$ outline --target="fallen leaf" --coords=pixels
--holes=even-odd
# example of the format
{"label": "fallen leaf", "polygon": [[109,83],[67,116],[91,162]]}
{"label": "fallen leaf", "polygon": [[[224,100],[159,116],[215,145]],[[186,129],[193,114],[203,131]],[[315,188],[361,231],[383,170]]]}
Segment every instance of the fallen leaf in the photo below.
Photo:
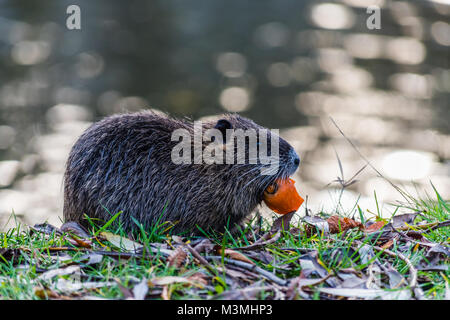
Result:
{"label": "fallen leaf", "polygon": [[383,249],[388,249],[393,245],[394,241],[391,239],[389,240],[380,247]]}
{"label": "fallen leaf", "polygon": [[329,226],[329,230],[332,234],[341,232],[349,229],[358,227],[359,228],[363,228],[363,226],[361,223],[346,217],[332,216],[326,220]]}
{"label": "fallen leaf", "polygon": [[361,223],[349,218],[345,217],[340,217],[335,215],[325,220],[316,216],[310,216],[304,217],[303,221],[309,225],[305,229],[308,236],[312,234],[317,229],[324,234],[329,234],[329,233],[333,234],[348,230],[348,229],[357,228],[363,229],[364,228]]}
{"label": "fallen leaf", "polygon": [[133,293],[134,299],[139,300],[144,300],[147,294],[148,290],[148,280],[145,278],[143,278],[142,281],[137,284],[133,289]]}
{"label": "fallen leaf", "polygon": [[79,238],[86,239],[91,238],[91,237],[87,232],[79,223],[71,221],[64,223],[60,228],[61,231],[70,234],[78,236]]}
{"label": "fallen leaf", "polygon": [[290,229],[290,222],[293,216],[293,215],[297,212],[293,211],[292,212],[285,214],[275,220],[271,228],[271,232],[272,234],[282,230],[287,231]]}
{"label": "fallen leaf", "polygon": [[132,291],[133,290],[131,290],[123,285],[122,284],[119,279],[115,279],[115,281],[117,284],[121,293],[122,293],[124,298],[127,300],[132,300],[134,299],[134,295]]}
{"label": "fallen leaf", "polygon": [[186,259],[187,255],[186,251],[184,251],[182,247],[178,247],[168,258],[167,260],[168,262],[168,266],[171,267],[179,268],[184,262]]}
{"label": "fallen leaf", "polygon": [[44,224],[35,224],[33,227],[29,226],[29,229],[34,232],[37,232],[46,234],[50,235],[54,233],[58,235],[61,235],[62,233],[58,228],[52,225],[47,223],[42,223]]}
{"label": "fallen leaf", "polygon": [[436,244],[432,246],[432,247],[427,253],[427,257],[430,257],[437,254],[442,254],[447,257],[450,257],[450,248],[446,246],[440,244]]}
{"label": "fallen leaf", "polygon": [[300,265],[301,269],[305,276],[308,276],[312,274],[315,274],[322,278],[326,278],[326,283],[330,286],[335,288],[338,284],[335,278],[328,278],[329,273],[324,267],[317,259],[318,255],[317,251],[313,251],[306,254],[302,256],[299,260]]}
{"label": "fallen leaf", "polygon": [[124,250],[130,252],[135,252],[138,250],[143,248],[143,245],[140,244],[129,239],[125,237],[108,232],[103,232],[99,233],[103,238],[107,240],[116,247]]}
{"label": "fallen leaf", "polygon": [[370,233],[375,232],[379,230],[385,226],[386,222],[382,220],[375,222],[369,225],[367,228],[367,225],[364,229],[366,233]]}
{"label": "fallen leaf", "polygon": [[450,266],[445,264],[440,264],[442,265],[432,265],[420,267],[415,268],[420,271],[438,271],[436,272],[443,271],[450,271]]}
{"label": "fallen leaf", "polygon": [[[74,245],[77,246],[90,249],[92,248],[92,241],[90,240],[84,240],[74,237],[68,240]],[[70,241],[71,240],[73,241]]]}
{"label": "fallen leaf", "polygon": [[242,261],[248,263],[252,264],[254,265],[255,263],[243,254],[234,250],[230,249],[225,249],[224,251],[221,247],[217,247],[216,250],[217,250],[217,254],[222,255],[226,256],[234,260]]}
{"label": "fallen leaf", "polygon": [[395,215],[390,222],[395,229],[398,229],[413,224],[415,219],[416,218],[418,214],[416,213],[411,213],[409,214]]}
{"label": "fallen leaf", "polygon": [[213,248],[216,246],[208,239],[202,239],[199,243],[194,246],[194,249],[199,253],[209,253],[213,251]]}
{"label": "fallen leaf", "polygon": [[50,298],[57,299],[61,296],[60,295],[52,290],[44,288],[39,286],[34,288],[33,289],[34,294],[40,299],[46,299]]}
{"label": "fallen leaf", "polygon": [[[101,263],[102,259],[103,259],[103,255],[91,252],[87,254],[80,257],[79,261],[83,261],[83,264],[86,265],[93,265]],[[86,260],[88,261],[85,261]]]}
{"label": "fallen leaf", "polygon": [[369,261],[375,257],[375,254],[371,245],[363,244],[358,250],[358,251],[360,258],[362,264],[366,264],[370,262]]}
{"label": "fallen leaf", "polygon": [[200,272],[197,272],[187,278],[189,281],[193,282],[197,282],[205,286],[206,285],[208,284],[207,276],[204,274]]}
{"label": "fallen leaf", "polygon": [[164,277],[160,277],[149,279],[148,281],[148,285],[151,286],[163,286],[175,283],[184,283],[194,285],[198,285],[198,283],[194,281],[192,281],[186,278],[177,276],[162,276]]}
{"label": "fallen leaf", "polygon": [[389,279],[389,288],[391,289],[395,289],[399,288],[402,284],[406,284],[406,281],[402,275],[396,270],[390,266],[384,270],[387,275],[388,275]]}
{"label": "fallen leaf", "polygon": [[352,298],[373,299],[380,298],[384,300],[407,300],[411,298],[411,290],[386,291],[379,289],[366,289],[334,288],[318,288],[319,292],[320,292],[337,296]]}
{"label": "fallen leaf", "polygon": [[[303,218],[303,221],[307,223],[308,224],[305,228],[306,234],[309,236],[314,233],[317,229],[325,234],[328,234],[330,230],[329,229],[329,225],[327,221],[317,216],[307,216]],[[311,228],[311,226],[315,227],[316,228]]]}
{"label": "fallen leaf", "polygon": [[110,281],[112,282],[77,282],[69,280],[67,280],[63,278],[59,278],[54,286],[55,289],[62,292],[67,293],[69,293],[81,290],[87,290],[116,285],[116,282]]}
{"label": "fallen leaf", "polygon": [[80,266],[78,265],[74,265],[64,268],[60,268],[52,270],[45,272],[35,279],[38,280],[47,281],[57,276],[69,275],[75,273],[80,272]]}
{"label": "fallen leaf", "polygon": [[353,274],[348,274],[344,281],[341,283],[340,287],[345,288],[351,288],[355,289],[356,288],[360,288],[367,289],[366,285],[367,281],[367,279],[365,278],[360,278],[357,276]]}
{"label": "fallen leaf", "polygon": [[258,298],[258,296],[261,292],[272,291],[274,290],[274,288],[270,286],[262,286],[258,287],[248,287],[241,289],[232,290],[228,290],[216,296],[214,299],[227,300],[254,300]]}

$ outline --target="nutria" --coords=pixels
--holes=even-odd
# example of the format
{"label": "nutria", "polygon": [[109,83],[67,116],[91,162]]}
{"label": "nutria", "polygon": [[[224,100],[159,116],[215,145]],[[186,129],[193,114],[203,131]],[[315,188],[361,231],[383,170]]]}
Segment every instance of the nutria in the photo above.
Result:
{"label": "nutria", "polygon": [[[267,131],[268,140],[277,138],[279,147],[279,164],[276,171],[271,175],[263,175],[260,169],[266,165],[260,163],[230,164],[183,163],[178,165],[172,161],[171,151],[180,141],[172,141],[171,135],[175,129],[185,129],[192,135],[194,131],[194,123],[187,119],[178,119],[148,111],[109,116],[89,127],[73,146],[68,159],[64,179],[64,220],[69,221],[76,221],[87,227],[89,224],[84,214],[97,223],[105,223],[116,213],[122,211],[117,220],[127,232],[138,228],[137,222],[147,228],[168,221],[173,226],[172,231],[178,233],[198,233],[199,229],[223,231],[227,225],[231,229],[242,222],[261,202],[266,188],[280,178],[286,178],[293,175],[301,160],[288,142],[271,132]],[[222,145],[226,146],[228,129],[265,129],[252,121],[236,114],[226,114],[217,121],[202,122],[202,129],[217,128],[223,135]],[[248,144],[245,154],[248,158]]]}

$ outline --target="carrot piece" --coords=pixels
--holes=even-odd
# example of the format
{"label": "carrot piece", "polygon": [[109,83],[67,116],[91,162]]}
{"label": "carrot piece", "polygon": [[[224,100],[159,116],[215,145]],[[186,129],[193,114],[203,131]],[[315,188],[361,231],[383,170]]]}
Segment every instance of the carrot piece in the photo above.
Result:
{"label": "carrot piece", "polygon": [[304,200],[298,193],[294,185],[294,180],[290,179],[286,180],[279,179],[275,181],[275,185],[271,185],[265,190],[263,199],[267,206],[275,212],[279,214],[286,214],[298,210],[298,209],[304,201]]}

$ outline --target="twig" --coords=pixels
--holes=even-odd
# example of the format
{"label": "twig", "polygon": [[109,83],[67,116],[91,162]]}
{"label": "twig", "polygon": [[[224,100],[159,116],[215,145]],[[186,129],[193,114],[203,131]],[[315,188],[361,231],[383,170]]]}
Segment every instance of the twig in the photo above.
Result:
{"label": "twig", "polygon": [[207,270],[212,274],[215,275],[217,272],[211,264],[203,257],[193,248],[188,244],[184,243],[182,243],[183,246],[187,248],[190,253],[203,265],[204,265]]}
{"label": "twig", "polygon": [[414,290],[417,285],[417,269],[413,266],[411,262],[406,256],[401,253],[397,253],[392,251],[388,249],[384,249],[378,246],[373,246],[373,248],[377,250],[387,254],[393,257],[399,258],[405,262],[409,268],[410,278],[409,284],[410,288],[414,291]]}
{"label": "twig", "polygon": [[247,251],[257,249],[267,245],[275,242],[280,238],[281,234],[279,231],[273,236],[273,237],[268,240],[260,242],[257,242],[266,237],[266,235],[270,235],[270,233],[265,234],[264,236],[259,239],[254,243],[250,245],[242,247],[237,248],[233,248],[237,250]]}
{"label": "twig", "polygon": [[[250,298],[246,295],[248,294],[252,294],[261,292],[266,291],[275,291],[275,288],[272,286],[260,286],[258,287],[247,287],[245,288],[228,291],[225,292],[213,298],[214,299],[218,299],[227,298],[227,299],[231,296],[233,297],[237,295],[238,296],[242,296],[247,300]],[[236,298],[232,299],[235,300]]]}
{"label": "twig", "polygon": [[[259,274],[263,277],[277,284],[282,286],[286,286],[287,282],[287,281],[282,279],[271,273],[255,265],[254,265],[240,261],[230,259],[226,258],[223,258],[223,261],[228,264],[240,267],[247,270],[258,273]],[[208,260],[222,260],[222,256],[210,256],[205,258]]]}

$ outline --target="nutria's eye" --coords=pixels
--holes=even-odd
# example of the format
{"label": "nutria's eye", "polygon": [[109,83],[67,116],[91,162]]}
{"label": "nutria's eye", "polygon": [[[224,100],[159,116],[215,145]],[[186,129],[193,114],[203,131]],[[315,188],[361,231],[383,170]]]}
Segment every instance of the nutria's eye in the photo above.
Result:
{"label": "nutria's eye", "polygon": [[270,185],[266,188],[265,192],[269,194],[275,194],[278,190],[278,184],[276,183],[274,183]]}

